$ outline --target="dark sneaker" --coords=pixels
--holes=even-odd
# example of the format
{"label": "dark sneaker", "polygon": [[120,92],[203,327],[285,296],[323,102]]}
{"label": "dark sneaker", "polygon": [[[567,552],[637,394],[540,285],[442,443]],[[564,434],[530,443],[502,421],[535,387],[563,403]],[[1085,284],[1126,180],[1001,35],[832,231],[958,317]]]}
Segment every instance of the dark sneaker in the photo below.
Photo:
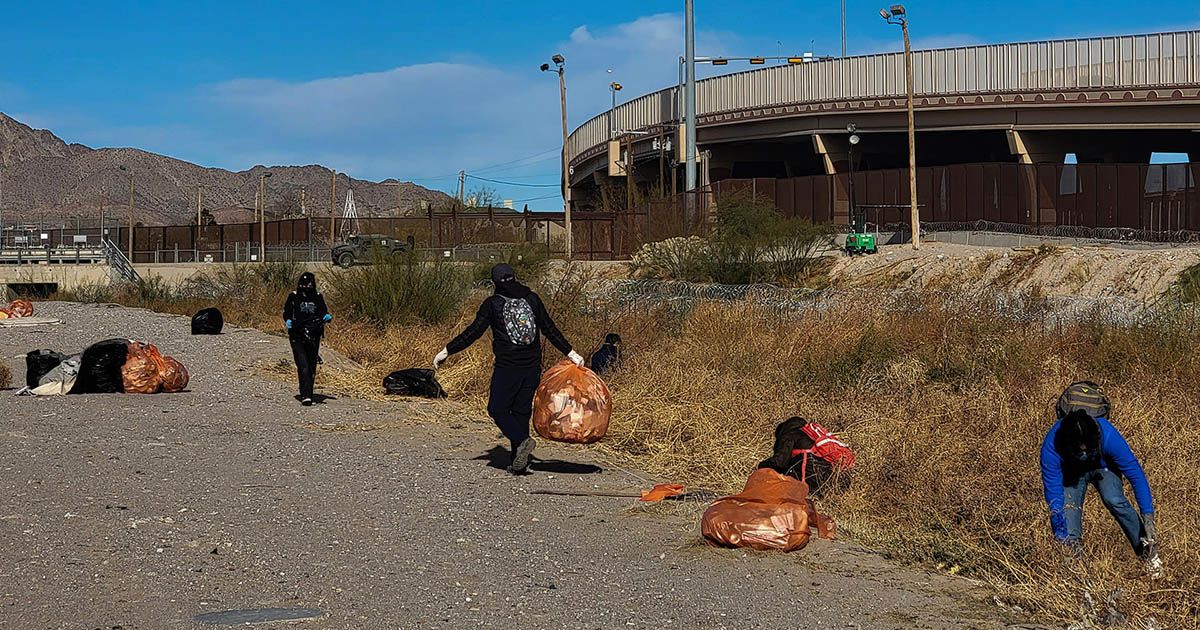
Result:
{"label": "dark sneaker", "polygon": [[536,446],[536,441],[531,437],[524,440],[513,453],[512,461],[507,470],[513,474],[522,474],[526,472],[528,468],[530,457]]}
{"label": "dark sneaker", "polygon": [[304,406],[311,406],[313,403],[313,399],[310,397],[305,397],[301,400],[301,404]]}

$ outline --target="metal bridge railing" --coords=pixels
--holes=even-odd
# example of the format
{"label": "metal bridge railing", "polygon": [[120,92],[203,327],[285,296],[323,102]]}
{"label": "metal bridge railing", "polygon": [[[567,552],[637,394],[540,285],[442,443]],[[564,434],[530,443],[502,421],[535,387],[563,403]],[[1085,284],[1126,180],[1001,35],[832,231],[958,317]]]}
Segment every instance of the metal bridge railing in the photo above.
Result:
{"label": "metal bridge railing", "polygon": [[[982,94],[1080,89],[1143,88],[1166,86],[1191,86],[1200,84],[1200,31],[1177,32],[975,46],[913,52],[914,91],[917,96]],[[697,111],[700,116],[765,107],[852,99],[897,98],[904,95],[904,66],[902,53],[886,53],[759,69],[700,80],[697,85]],[[611,111],[615,129],[642,130],[679,119],[675,86],[631,100]],[[573,162],[577,157],[609,140],[610,111],[606,111],[581,124],[568,139],[568,160]]]}
{"label": "metal bridge railing", "polygon": [[113,273],[120,279],[125,282],[136,283],[140,282],[140,277],[127,257],[114,242],[106,238],[102,238],[101,241],[105,257]]}

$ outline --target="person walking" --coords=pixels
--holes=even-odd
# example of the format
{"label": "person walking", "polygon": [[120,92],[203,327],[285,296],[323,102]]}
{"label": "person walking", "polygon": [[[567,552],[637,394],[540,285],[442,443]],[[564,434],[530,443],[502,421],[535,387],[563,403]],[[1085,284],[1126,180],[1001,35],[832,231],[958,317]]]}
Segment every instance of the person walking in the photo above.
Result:
{"label": "person walking", "polygon": [[473,321],[435,356],[433,363],[435,370],[451,355],[463,351],[476,341],[490,328],[492,332],[492,350],[495,358],[489,393],[488,413],[510,443],[511,461],[507,469],[512,474],[525,474],[536,443],[529,431],[533,398],[542,374],[542,336],[579,367],[585,363],[583,357],[576,352],[557,327],[537,294],[519,282],[513,268],[506,264],[498,264],[490,271],[495,293],[482,302]]}
{"label": "person walking", "polygon": [[298,374],[299,394],[302,405],[309,406],[313,404],[313,390],[317,365],[320,361],[319,354],[319,347],[325,324],[333,321],[322,295],[317,291],[315,276],[308,271],[300,276],[296,290],[290,293],[284,306],[283,317]]}
{"label": "person walking", "polygon": [[[1095,487],[1103,504],[1119,525],[1152,580],[1163,576],[1163,563],[1158,554],[1153,502],[1148,480],[1140,463],[1122,435],[1108,420],[1110,404],[1098,385],[1088,381],[1079,381],[1070,385],[1061,395],[1056,406],[1058,419],[1045,436],[1040,454],[1040,461],[1045,499],[1049,507],[1051,528],[1056,539],[1065,545],[1070,559],[1082,556],[1082,509],[1089,484]],[[1136,512],[1125,495],[1122,478],[1130,482],[1138,507]]]}

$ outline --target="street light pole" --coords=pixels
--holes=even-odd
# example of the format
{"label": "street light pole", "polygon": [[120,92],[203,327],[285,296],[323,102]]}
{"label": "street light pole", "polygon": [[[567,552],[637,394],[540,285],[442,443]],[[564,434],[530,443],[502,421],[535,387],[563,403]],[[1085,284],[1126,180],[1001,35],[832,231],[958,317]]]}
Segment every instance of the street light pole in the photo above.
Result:
{"label": "street light pole", "polygon": [[841,57],[844,58],[847,56],[846,36],[846,4],[845,0],[841,0]]}
{"label": "street light pole", "polygon": [[611,105],[609,114],[610,140],[614,139],[616,126],[615,125],[615,117],[616,95],[617,92],[623,89],[622,84],[615,82],[610,82]]}
{"label": "street light pole", "polygon": [[696,111],[695,50],[694,13],[694,0],[686,0],[685,7],[685,158],[685,192],[692,192],[697,187],[696,142]]}
{"label": "street light pole", "polygon": [[[569,174],[567,110],[564,66],[565,58],[560,54],[555,54],[552,58],[559,79],[562,135],[562,149],[561,160],[565,231],[565,254],[568,261],[572,259],[573,242],[571,218],[571,192]],[[543,72],[550,70],[550,64],[542,64],[541,68]]]}
{"label": "street light pole", "polygon": [[907,121],[909,160],[909,176],[910,192],[912,243],[914,251],[920,249],[920,223],[917,199],[916,178],[914,103],[913,71],[911,50],[908,23],[905,7],[901,5],[893,5],[888,9],[881,9],[880,14],[889,24],[897,24],[901,26],[904,44],[904,59],[906,80],[907,102]]}

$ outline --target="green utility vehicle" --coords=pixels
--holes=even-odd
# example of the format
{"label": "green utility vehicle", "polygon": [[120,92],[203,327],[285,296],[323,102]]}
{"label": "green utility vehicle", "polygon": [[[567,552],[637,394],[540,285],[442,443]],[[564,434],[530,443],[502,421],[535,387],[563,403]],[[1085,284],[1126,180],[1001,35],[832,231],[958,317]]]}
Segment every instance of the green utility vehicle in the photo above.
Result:
{"label": "green utility vehicle", "polygon": [[371,263],[376,252],[391,257],[411,250],[411,244],[388,235],[370,234],[350,235],[346,242],[334,245],[331,249],[331,258],[334,263],[343,268],[348,268],[356,264]]}
{"label": "green utility vehicle", "polygon": [[865,212],[855,214],[850,231],[847,235],[845,245],[846,252],[851,255],[877,253],[876,234],[870,230],[870,225],[866,220]]}

